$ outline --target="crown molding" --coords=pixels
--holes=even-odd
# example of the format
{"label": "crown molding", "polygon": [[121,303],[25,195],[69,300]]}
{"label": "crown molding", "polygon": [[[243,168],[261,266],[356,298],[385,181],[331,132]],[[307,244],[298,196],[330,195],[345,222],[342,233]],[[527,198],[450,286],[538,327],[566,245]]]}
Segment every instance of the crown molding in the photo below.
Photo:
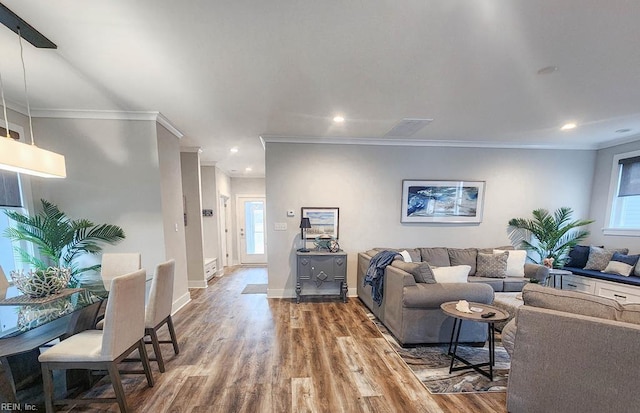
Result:
{"label": "crown molding", "polygon": [[529,149],[562,150],[592,150],[599,149],[594,145],[564,145],[515,143],[509,142],[467,141],[435,140],[399,139],[373,138],[322,137],[301,137],[271,136],[263,135],[259,137],[264,146],[268,143],[285,143],[318,144],[356,145],[391,146],[434,147],[453,147],[476,148],[507,149]]}
{"label": "crown molding", "polygon": [[186,146],[184,147],[180,147],[180,152],[191,153],[201,153],[203,152],[201,148],[202,147],[194,146]]}
{"label": "crown molding", "polygon": [[216,167],[216,166],[218,162],[216,161],[208,161],[202,160],[200,164],[201,166],[210,167]]}
{"label": "crown molding", "polygon": [[640,134],[636,134],[634,135],[617,139],[599,144],[596,149],[604,149],[629,143],[640,141]]}
{"label": "crown molding", "polygon": [[[61,109],[31,109],[32,118],[76,119],[113,120],[153,121],[159,123],[175,136],[180,139],[185,136],[167,117],[160,112],[156,111],[127,111],[105,110],[83,110]],[[28,117],[27,108],[12,101],[7,101],[7,107]]]}

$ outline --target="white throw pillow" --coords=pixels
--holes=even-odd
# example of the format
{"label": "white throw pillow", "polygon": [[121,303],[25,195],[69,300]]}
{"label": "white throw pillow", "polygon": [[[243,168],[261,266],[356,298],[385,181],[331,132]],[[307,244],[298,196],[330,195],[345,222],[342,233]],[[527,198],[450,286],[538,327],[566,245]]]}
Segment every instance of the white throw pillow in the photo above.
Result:
{"label": "white throw pillow", "polygon": [[494,254],[501,254],[508,251],[507,268],[506,275],[509,277],[524,277],[524,265],[526,261],[527,255],[527,250],[493,250]]}
{"label": "white throw pillow", "polygon": [[403,258],[405,262],[411,263],[412,261],[412,259],[408,251],[406,250],[404,250],[400,252],[400,254]]}
{"label": "white throw pillow", "polygon": [[437,283],[466,283],[468,275],[471,269],[470,265],[459,265],[455,266],[433,267],[432,270],[435,279]]}

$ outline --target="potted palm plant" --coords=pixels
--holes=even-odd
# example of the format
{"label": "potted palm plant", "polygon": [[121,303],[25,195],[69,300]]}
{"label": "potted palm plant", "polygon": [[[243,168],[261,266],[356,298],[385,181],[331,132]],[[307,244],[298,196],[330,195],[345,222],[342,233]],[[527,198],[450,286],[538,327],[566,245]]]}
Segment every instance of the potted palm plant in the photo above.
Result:
{"label": "potted palm plant", "polygon": [[594,220],[572,220],[573,209],[566,207],[560,207],[552,215],[547,209],[537,209],[532,212],[534,219],[516,218],[509,220],[509,237],[515,245],[536,253],[538,257],[529,257],[534,262],[543,266],[545,259],[553,259],[552,264],[554,268],[561,268],[567,260],[569,250],[583,240],[588,237],[590,231],[578,228],[594,222]]}
{"label": "potted palm plant", "polygon": [[4,235],[14,241],[25,241],[32,244],[39,252],[39,256],[32,255],[28,250],[18,246],[14,248],[22,261],[32,265],[38,271],[44,271],[51,267],[69,268],[72,273],[67,286],[72,288],[79,285],[81,274],[87,271],[99,270],[101,265],[94,265],[87,267],[80,267],[77,262],[78,258],[84,254],[96,254],[102,251],[101,243],[113,245],[126,238],[123,229],[116,225],[106,224],[96,224],[87,219],[72,220],[54,204],[42,199],[42,211],[32,216],[22,214],[16,211],[5,211],[5,214],[16,224],[6,229]]}

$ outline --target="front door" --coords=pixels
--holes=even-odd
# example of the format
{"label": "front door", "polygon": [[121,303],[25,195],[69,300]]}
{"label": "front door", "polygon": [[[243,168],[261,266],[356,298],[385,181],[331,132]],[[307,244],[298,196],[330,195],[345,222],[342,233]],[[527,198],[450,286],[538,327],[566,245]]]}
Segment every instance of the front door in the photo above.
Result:
{"label": "front door", "polygon": [[237,201],[238,212],[240,260],[241,264],[263,264],[267,262],[266,250],[265,201],[265,197],[258,197],[238,196]]}

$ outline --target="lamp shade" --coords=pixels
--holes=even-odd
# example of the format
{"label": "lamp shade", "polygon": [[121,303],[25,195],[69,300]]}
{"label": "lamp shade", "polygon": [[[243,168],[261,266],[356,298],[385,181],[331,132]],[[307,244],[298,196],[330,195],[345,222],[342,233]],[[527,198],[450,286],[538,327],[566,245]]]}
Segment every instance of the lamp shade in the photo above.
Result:
{"label": "lamp shade", "polygon": [[65,178],[66,174],[65,157],[59,154],[39,148],[35,145],[31,145],[15,141],[13,139],[0,137],[0,169],[47,178]]}
{"label": "lamp shade", "polygon": [[300,228],[308,229],[311,228],[310,218],[304,217],[302,219],[301,217]]}

